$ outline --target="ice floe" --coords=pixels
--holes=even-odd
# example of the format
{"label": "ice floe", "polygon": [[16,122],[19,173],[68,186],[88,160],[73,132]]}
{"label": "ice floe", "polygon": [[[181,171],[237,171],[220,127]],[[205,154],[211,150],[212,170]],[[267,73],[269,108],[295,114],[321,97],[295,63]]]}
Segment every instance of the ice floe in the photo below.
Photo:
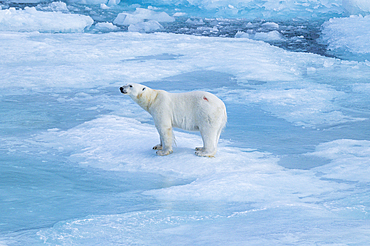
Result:
{"label": "ice floe", "polygon": [[[57,33],[62,32],[82,32],[93,24],[93,19],[88,16],[79,15],[75,14],[69,14],[58,12],[49,12],[39,11],[34,7],[27,7],[23,10],[18,10],[14,8],[5,9],[0,11],[0,31],[10,31],[33,32],[33,31]],[[60,10],[62,6],[56,5],[56,9]],[[63,4],[61,9],[65,10]]]}

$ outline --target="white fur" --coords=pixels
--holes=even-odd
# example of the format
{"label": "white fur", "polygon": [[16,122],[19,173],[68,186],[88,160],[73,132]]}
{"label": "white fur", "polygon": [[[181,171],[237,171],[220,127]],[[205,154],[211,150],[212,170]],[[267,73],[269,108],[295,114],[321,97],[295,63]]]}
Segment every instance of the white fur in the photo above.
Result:
{"label": "white fur", "polygon": [[218,141],[222,130],[225,126],[227,121],[226,107],[220,99],[211,93],[200,91],[196,91],[184,93],[171,93],[161,90],[155,90],[139,84],[129,84],[120,88],[122,93],[129,95],[135,102],[152,115],[157,129],[160,136],[160,143],[152,148],[158,150],[157,155],[167,155],[172,153],[172,145],[174,140],[172,128],[174,127],[190,131],[200,131],[203,141],[203,147],[196,148],[196,155],[201,156],[213,157],[216,154]]}

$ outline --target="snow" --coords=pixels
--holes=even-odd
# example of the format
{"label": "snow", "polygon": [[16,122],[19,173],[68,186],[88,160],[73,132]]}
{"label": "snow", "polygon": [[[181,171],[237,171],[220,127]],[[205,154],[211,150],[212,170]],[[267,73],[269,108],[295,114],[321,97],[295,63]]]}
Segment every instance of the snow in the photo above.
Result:
{"label": "snow", "polygon": [[[67,14],[59,12],[47,12],[39,11],[34,7],[27,7],[23,10],[17,10],[14,8],[5,9],[0,11],[0,31],[13,31],[30,32],[34,31],[43,32],[82,32],[93,24],[92,18],[88,16],[79,15],[75,14]],[[60,9],[60,5],[57,5],[57,8]]]}

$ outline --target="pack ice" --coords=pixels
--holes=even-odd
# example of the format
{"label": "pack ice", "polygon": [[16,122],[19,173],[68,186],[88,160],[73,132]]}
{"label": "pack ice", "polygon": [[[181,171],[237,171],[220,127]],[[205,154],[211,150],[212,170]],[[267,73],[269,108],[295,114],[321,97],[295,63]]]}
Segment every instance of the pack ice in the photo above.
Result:
{"label": "pack ice", "polygon": [[[370,113],[370,65],[368,57],[368,3],[362,0],[285,0],[160,1],[132,4],[80,0],[66,3],[15,4],[1,3],[0,24],[0,245],[199,245],[367,245],[369,241],[370,141],[369,117]],[[229,121],[221,137],[216,158],[202,159],[194,155],[193,147],[202,144],[200,135],[177,131],[173,155],[159,158],[151,148],[159,140],[151,117],[128,98],[122,97],[118,87],[129,82],[146,84],[152,88],[176,92],[202,90],[214,93],[226,103]],[[211,30],[226,24],[233,15],[267,19],[243,22],[253,27],[254,32],[233,29],[229,30],[234,38],[195,36],[163,32],[166,25],[205,29],[205,24]],[[266,43],[278,41],[290,45],[303,38],[285,33],[283,27],[296,25],[292,30],[304,30],[312,25],[321,30],[318,38],[331,52],[327,56],[288,50]],[[310,22],[296,22],[297,15]],[[212,15],[208,20],[197,15]],[[315,36],[311,29],[305,34]]]}

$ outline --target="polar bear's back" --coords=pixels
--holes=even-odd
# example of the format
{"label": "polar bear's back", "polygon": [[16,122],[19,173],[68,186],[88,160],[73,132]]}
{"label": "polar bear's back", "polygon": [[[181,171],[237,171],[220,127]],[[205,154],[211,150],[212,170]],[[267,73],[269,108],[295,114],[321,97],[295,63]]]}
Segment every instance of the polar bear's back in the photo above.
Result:
{"label": "polar bear's back", "polygon": [[227,119],[226,112],[226,108],[223,102],[219,98],[212,94],[208,92],[198,91],[191,91],[193,92],[179,93],[169,93],[171,107],[173,112],[173,126],[187,130],[198,130],[202,127],[207,127],[217,125],[221,125],[218,127],[223,127],[226,123]]}

